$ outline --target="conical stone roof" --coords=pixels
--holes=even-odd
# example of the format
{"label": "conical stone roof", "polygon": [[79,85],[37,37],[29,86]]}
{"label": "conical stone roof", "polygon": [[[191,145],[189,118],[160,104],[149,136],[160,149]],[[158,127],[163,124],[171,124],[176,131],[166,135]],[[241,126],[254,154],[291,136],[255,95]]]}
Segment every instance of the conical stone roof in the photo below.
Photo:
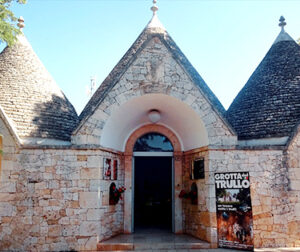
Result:
{"label": "conical stone roof", "polygon": [[294,128],[300,120],[300,46],[282,29],[272,46],[264,58],[233,102],[229,108],[226,115],[229,121],[238,134],[238,138],[242,140],[265,138],[290,136]]}
{"label": "conical stone roof", "polygon": [[0,96],[0,105],[4,110],[7,115],[13,122],[17,130],[17,134],[22,138],[30,137],[39,138],[45,138],[63,140],[70,140],[70,135],[78,121],[78,117],[74,108],[58,87],[35,53],[24,35],[20,35],[16,44],[11,47],[7,47],[0,53],[0,85],[1,89]]}

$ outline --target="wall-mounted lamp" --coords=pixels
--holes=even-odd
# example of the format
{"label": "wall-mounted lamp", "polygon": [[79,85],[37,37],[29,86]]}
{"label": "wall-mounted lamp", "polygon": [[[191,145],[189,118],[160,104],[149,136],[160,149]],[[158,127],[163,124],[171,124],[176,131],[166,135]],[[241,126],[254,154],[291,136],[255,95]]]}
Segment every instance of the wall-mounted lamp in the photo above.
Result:
{"label": "wall-mounted lamp", "polygon": [[161,115],[159,111],[155,109],[153,109],[148,112],[148,116],[149,120],[153,123],[157,123],[161,118]]}

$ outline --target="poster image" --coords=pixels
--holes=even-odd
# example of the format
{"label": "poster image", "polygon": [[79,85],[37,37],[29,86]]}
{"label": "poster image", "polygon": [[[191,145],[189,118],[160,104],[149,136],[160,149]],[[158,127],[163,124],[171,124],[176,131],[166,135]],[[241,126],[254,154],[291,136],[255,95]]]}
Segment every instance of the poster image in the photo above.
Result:
{"label": "poster image", "polygon": [[253,251],[254,247],[253,244],[253,222],[250,189],[250,185],[249,172],[233,172],[231,173],[215,173],[216,202],[217,216],[217,223],[218,241],[219,247],[240,249]]}
{"label": "poster image", "polygon": [[112,160],[108,158],[104,158],[103,161],[104,159],[103,174],[103,179],[106,180],[111,180],[112,176]]}

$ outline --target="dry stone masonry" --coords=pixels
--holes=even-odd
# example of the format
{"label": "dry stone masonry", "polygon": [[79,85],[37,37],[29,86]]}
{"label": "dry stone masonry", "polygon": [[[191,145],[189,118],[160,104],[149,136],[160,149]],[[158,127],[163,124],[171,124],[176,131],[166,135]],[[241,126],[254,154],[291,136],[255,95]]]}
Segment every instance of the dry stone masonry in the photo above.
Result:
{"label": "dry stone masonry", "polygon": [[[185,233],[209,242],[212,249],[218,246],[215,185],[214,174],[222,172],[250,172],[253,219],[254,247],[300,247],[300,148],[299,111],[300,63],[300,47],[282,30],[268,54],[233,103],[227,112],[157,19],[155,6],[153,18],[132,46],[95,93],[79,117],[37,57],[23,35],[19,37],[16,46],[6,48],[0,55],[0,130],[3,154],[0,161],[0,251],[41,251],[96,250],[98,243],[116,235],[132,231],[134,195],[134,143],[142,134],[154,132],[167,136],[173,145],[174,185],[173,189],[175,214],[173,221],[176,233]],[[142,112],[129,122],[118,120],[112,125],[108,124],[117,113],[137,99],[142,103],[151,97],[151,108],[161,112],[158,97],[164,98],[165,108],[162,115],[164,122],[151,123],[147,118],[148,109]],[[126,185],[127,190],[124,194],[124,199],[111,206],[109,200],[109,189],[113,181],[117,187]],[[191,163],[198,158],[204,159],[204,179],[191,179]],[[113,127],[116,134],[123,134],[119,148],[110,148],[103,139],[109,139],[107,127]],[[195,205],[188,199],[179,199],[180,190],[189,191],[194,182],[197,188],[198,198]],[[107,158],[117,165],[117,178],[107,179],[104,173]],[[200,130],[203,138],[190,148],[186,147],[198,134],[193,124],[201,124]],[[190,113],[189,121],[179,121],[181,111]],[[183,138],[183,125],[190,130],[189,137]],[[130,112],[135,113],[139,108],[132,106]]]}

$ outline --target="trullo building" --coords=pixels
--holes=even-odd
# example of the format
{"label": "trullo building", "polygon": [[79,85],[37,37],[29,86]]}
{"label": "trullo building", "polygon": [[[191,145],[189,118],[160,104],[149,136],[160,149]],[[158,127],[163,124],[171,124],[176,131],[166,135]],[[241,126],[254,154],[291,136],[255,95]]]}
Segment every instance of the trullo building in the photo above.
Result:
{"label": "trullo building", "polygon": [[[79,116],[40,61],[23,34],[19,36],[16,44],[3,50],[0,55],[0,142],[3,153],[0,159],[0,250],[47,251],[72,250],[96,250],[98,243],[118,234],[130,233],[146,227],[165,229],[176,234],[188,234],[207,242],[213,249],[223,240],[253,243],[255,248],[266,247],[300,247],[300,47],[284,30],[284,19],[280,21],[281,31],[264,58],[227,111],[177,46],[158,19],[155,4],[152,8],[154,16],[137,39],[100,86]],[[251,189],[248,196],[243,186]]]}

